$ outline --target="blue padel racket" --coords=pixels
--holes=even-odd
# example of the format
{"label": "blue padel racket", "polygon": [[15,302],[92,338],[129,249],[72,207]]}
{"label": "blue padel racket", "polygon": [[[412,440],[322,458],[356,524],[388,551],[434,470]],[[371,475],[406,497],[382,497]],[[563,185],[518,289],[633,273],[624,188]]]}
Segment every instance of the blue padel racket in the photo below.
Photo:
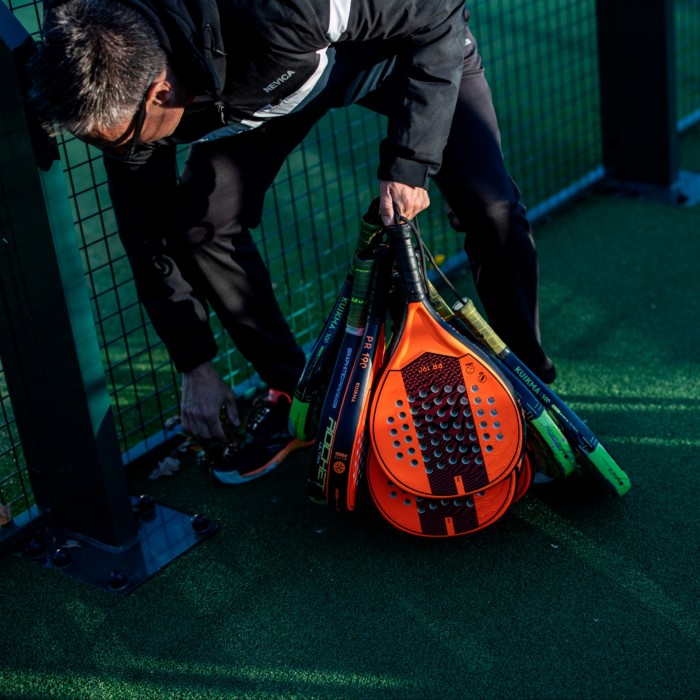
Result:
{"label": "blue padel racket", "polygon": [[290,411],[289,428],[292,435],[303,441],[312,440],[316,435],[321,405],[343,335],[349,307],[351,291],[355,272],[354,261],[359,255],[370,249],[377,234],[381,231],[381,227],[368,221],[369,213],[362,220],[354,257],[331,312],[327,318],[308,356],[307,362],[295,390]]}
{"label": "blue padel racket", "polygon": [[355,509],[357,488],[364,472],[369,436],[366,428],[371,391],[382,365],[385,347],[385,325],[387,310],[387,299],[391,282],[391,270],[392,262],[391,249],[387,245],[377,248],[371,286],[369,292],[367,319],[359,353],[356,358],[340,408],[330,450],[330,467],[328,473],[328,501],[339,511],[351,511]]}
{"label": "blue padel racket", "polygon": [[578,462],[585,472],[603,484],[616,495],[624,495],[631,487],[630,479],[583,421],[551,388],[540,381],[537,377],[505,344],[482,317],[471,300],[458,304],[457,311],[467,324],[475,336],[523,382],[557,420],[577,456]]}
{"label": "blue padel racket", "polygon": [[311,501],[324,504],[329,502],[328,485],[329,471],[332,467],[332,453],[340,412],[349,390],[349,384],[356,361],[361,352],[368,310],[368,294],[374,266],[374,256],[366,258],[355,257],[354,273],[348,308],[347,319],[331,375],[328,380],[324,397],[319,416],[313,460],[310,465],[308,484],[308,494]]}
{"label": "blue padel racket", "polygon": [[[553,478],[567,478],[577,469],[576,455],[557,423],[523,381],[507,366],[501,363],[500,368],[508,379],[521,403],[527,425],[527,444],[533,442],[537,447],[538,462],[542,465],[541,470]],[[439,314],[459,332],[478,342],[463,318],[450,308],[432,284],[429,284],[429,293],[431,302]]]}

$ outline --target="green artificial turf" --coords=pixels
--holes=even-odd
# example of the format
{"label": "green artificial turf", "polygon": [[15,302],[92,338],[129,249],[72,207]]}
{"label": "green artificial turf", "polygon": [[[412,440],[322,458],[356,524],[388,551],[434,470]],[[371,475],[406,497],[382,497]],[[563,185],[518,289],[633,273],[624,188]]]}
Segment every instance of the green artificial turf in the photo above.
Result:
{"label": "green artificial turf", "polygon": [[[0,695],[4,698],[189,699],[202,698],[635,698],[699,698],[698,538],[700,351],[700,206],[684,207],[594,193],[535,230],[541,260],[542,337],[560,372],[555,389],[584,419],[630,475],[634,486],[624,498],[615,498],[581,477],[535,487],[498,522],[475,535],[445,540],[414,538],[390,527],[369,507],[336,521],[306,502],[308,450],[297,452],[268,477],[240,489],[217,487],[203,468],[193,463],[173,476],[152,481],[147,467],[128,475],[133,493],[150,493],[162,503],[187,513],[204,512],[222,525],[220,530],[126,596],[117,596],[12,555],[0,561],[0,617],[3,642],[0,657]],[[700,171],[700,131],[682,139],[683,168]]]}

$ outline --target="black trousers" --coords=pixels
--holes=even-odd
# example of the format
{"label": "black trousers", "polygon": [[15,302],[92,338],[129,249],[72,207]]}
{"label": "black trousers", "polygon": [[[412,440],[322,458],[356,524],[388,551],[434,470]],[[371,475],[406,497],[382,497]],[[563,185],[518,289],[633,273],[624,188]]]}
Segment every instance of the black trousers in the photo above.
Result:
{"label": "black trousers", "polygon": [[[274,120],[252,131],[218,140],[196,144],[191,148],[181,178],[179,201],[186,245],[194,266],[195,285],[217,314],[236,346],[268,386],[292,393],[305,363],[305,355],[295,340],[277,304],[267,270],[249,232],[260,223],[266,193],[285,160],[328,109],[355,102],[384,114],[391,91],[391,59],[366,60],[373,47],[361,46],[362,56],[354,55],[355,47],[340,45],[327,88],[300,112]],[[547,380],[554,371],[540,344],[538,312],[538,262],[532,234],[517,188],[507,173],[501,150],[499,128],[475,40],[468,31],[460,93],[441,169],[434,179],[451,210],[452,226],[465,233],[465,246],[480,298],[495,330],[522,360]],[[358,73],[357,64],[370,66]]]}

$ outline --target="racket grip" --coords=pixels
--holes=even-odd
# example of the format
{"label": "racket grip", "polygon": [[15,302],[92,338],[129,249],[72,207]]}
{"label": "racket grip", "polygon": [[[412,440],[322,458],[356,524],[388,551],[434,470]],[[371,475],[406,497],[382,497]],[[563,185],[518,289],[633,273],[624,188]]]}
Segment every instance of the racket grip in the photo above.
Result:
{"label": "racket grip", "polygon": [[379,215],[379,200],[375,199],[371,204],[367,211],[362,217],[360,223],[360,230],[356,246],[355,254],[359,255],[368,251],[371,247],[373,242],[381,232],[383,227]]}
{"label": "racket grip", "polygon": [[631,482],[628,476],[619,466],[613,458],[599,442],[594,450],[586,454],[586,458],[582,462],[582,468],[595,479],[601,482],[619,496],[625,495],[631,487]]}
{"label": "racket grip", "polygon": [[466,299],[465,301],[456,303],[452,309],[461,316],[470,328],[486,345],[497,357],[501,357],[508,350],[506,345],[484,319],[476,308],[472,300]]}
{"label": "racket grip", "polygon": [[436,289],[432,283],[428,280],[428,294],[431,303],[437,312],[444,321],[451,322],[455,318],[455,314]]}
{"label": "racket grip", "polygon": [[427,299],[426,288],[422,273],[419,266],[411,236],[411,230],[408,224],[390,226],[385,228],[392,245],[404,293],[406,303],[425,301]]}
{"label": "racket grip", "polygon": [[367,319],[368,295],[371,283],[374,259],[372,258],[366,260],[356,257],[354,263],[354,273],[347,322],[347,328],[360,329],[364,328]]}

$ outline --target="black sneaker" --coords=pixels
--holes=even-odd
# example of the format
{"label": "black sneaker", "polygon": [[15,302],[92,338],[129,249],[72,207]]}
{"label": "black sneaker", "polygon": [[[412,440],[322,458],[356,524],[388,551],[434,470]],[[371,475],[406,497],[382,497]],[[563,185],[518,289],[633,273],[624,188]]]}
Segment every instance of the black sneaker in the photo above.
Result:
{"label": "black sneaker", "polygon": [[313,441],[304,442],[295,438],[289,433],[288,426],[291,397],[283,392],[270,389],[267,394],[255,399],[247,424],[247,433],[244,439],[236,445],[227,447],[212,469],[213,476],[220,482],[229,485],[243,484],[261,477],[274,469],[294,450],[310,445]]}

